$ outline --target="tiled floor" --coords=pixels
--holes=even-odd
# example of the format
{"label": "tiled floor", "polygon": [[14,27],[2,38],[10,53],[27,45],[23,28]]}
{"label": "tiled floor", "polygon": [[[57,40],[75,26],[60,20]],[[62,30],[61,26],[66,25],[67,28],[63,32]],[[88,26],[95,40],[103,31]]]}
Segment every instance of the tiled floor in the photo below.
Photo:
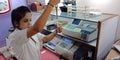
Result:
{"label": "tiled floor", "polygon": [[[42,60],[60,60],[60,58],[56,55],[50,51],[44,48],[42,49],[41,50],[41,56]],[[0,55],[0,60],[5,60],[4,57]]]}

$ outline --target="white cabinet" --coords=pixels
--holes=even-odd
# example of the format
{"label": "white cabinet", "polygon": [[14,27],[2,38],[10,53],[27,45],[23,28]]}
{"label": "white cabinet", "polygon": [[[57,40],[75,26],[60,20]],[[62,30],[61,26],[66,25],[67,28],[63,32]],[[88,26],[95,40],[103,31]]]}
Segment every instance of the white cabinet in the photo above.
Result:
{"label": "white cabinet", "polygon": [[[73,12],[69,13],[63,12],[58,12],[58,13],[57,17],[55,14],[57,13],[53,12],[52,12],[48,21],[46,25],[46,26],[52,23],[56,23],[55,24],[59,22],[60,21],[68,22],[62,25],[64,26],[62,26],[64,30],[62,33],[58,33],[58,36],[65,37],[66,37],[73,40],[74,42],[83,47],[91,50],[92,52],[92,56],[93,54],[92,59],[95,60],[103,60],[106,55],[110,50],[112,46],[115,41],[116,33],[118,22],[118,15],[113,14],[103,13],[98,15],[96,14],[90,13],[84,14],[86,13]],[[33,16],[36,17],[37,17],[38,14],[39,16],[39,13],[33,13]],[[89,51],[88,53],[90,53]],[[73,26],[70,26],[71,25]],[[91,32],[93,33],[90,33]],[[91,39],[93,40],[90,40]]]}

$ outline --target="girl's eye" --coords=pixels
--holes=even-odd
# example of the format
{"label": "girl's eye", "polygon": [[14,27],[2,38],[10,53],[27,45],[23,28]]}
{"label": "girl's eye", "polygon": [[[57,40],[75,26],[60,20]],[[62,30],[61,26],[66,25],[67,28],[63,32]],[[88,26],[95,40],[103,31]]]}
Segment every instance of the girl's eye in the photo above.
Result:
{"label": "girl's eye", "polygon": [[30,18],[30,23],[32,21]]}
{"label": "girl's eye", "polygon": [[25,19],[24,22],[28,22],[28,19]]}
{"label": "girl's eye", "polygon": [[25,23],[30,22],[31,22],[31,19],[25,19],[24,21]]}

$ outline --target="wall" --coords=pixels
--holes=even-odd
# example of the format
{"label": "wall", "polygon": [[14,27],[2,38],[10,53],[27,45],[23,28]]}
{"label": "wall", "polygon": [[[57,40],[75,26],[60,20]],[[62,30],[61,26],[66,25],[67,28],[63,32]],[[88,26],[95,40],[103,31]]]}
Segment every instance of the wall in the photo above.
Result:
{"label": "wall", "polygon": [[41,3],[44,8],[45,2],[47,0],[27,0],[27,3],[29,7],[31,3],[36,2],[36,1]]}
{"label": "wall", "polygon": [[[76,0],[78,4],[76,5],[85,6],[86,5],[87,6],[93,10],[99,11],[103,12],[108,13],[118,14],[120,16],[120,7],[119,6],[120,2],[119,4],[120,0]],[[120,21],[118,22],[119,23],[117,31],[116,40],[120,39]],[[119,17],[119,21],[120,19]]]}
{"label": "wall", "polygon": [[[6,41],[5,38],[7,37],[8,33],[8,29],[12,26],[11,21],[11,11],[9,12],[4,14],[1,14],[0,17],[0,47],[2,47],[6,45]],[[11,5],[11,9],[12,10],[17,7],[22,5],[26,6],[26,0],[10,0]]]}

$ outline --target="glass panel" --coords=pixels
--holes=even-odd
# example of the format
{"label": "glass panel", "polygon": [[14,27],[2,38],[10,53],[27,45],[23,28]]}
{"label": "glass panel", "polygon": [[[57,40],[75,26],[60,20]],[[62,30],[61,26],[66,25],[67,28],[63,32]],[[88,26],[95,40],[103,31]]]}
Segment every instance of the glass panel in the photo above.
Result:
{"label": "glass panel", "polygon": [[[48,23],[50,20],[50,22],[53,21],[54,21],[54,23],[60,26],[62,26],[62,34],[67,35],[71,37],[76,38],[80,41],[81,40],[86,42],[90,42],[96,40],[97,36],[98,29],[97,25],[98,27],[98,22],[89,20],[82,19],[84,18],[82,15],[82,13],[80,17],[77,17],[76,14],[79,14],[74,12],[72,13],[76,15],[71,16],[67,15],[70,13],[63,12],[59,15],[58,13],[58,18],[56,18],[56,15],[52,14],[51,15],[49,20],[47,23],[49,25]],[[95,45],[93,44],[93,46],[97,46]]]}
{"label": "glass panel", "polygon": [[[111,14],[103,13],[99,14],[95,13],[87,13],[73,12],[64,12],[58,11],[58,16],[62,17],[71,18],[75,19],[73,18],[86,20],[90,21],[97,22],[105,19],[113,15]],[[52,12],[51,15],[56,15],[56,12]]]}

